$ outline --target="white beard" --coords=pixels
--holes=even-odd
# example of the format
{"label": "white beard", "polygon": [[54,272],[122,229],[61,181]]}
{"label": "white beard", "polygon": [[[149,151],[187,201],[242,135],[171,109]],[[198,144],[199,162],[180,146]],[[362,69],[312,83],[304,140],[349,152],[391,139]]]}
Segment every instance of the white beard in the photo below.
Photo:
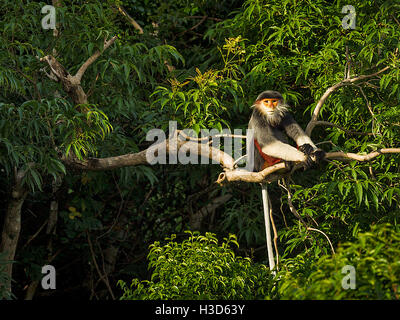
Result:
{"label": "white beard", "polygon": [[275,109],[271,109],[262,105],[255,105],[255,106],[260,112],[264,117],[268,124],[269,124],[274,127],[280,123],[282,119],[288,111],[289,107],[286,103],[279,103]]}

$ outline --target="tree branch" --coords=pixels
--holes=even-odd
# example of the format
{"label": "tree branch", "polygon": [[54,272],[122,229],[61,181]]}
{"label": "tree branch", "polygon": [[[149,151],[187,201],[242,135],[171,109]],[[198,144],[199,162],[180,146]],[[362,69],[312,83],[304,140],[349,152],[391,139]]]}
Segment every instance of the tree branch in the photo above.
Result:
{"label": "tree branch", "polygon": [[201,25],[207,18],[207,16],[203,16],[200,21],[201,22],[199,22],[195,25],[188,29],[178,34],[179,37],[190,31],[192,31]]}
{"label": "tree branch", "polygon": [[102,51],[97,50],[94,54],[85,61],[77,72],[75,76],[73,77],[75,78],[74,80],[78,82],[80,85],[80,82],[84,73],[91,64],[95,61],[96,61],[99,56],[109,47],[114,43],[117,38],[117,36],[115,36],[110,39],[111,40],[106,41],[105,39],[104,44],[104,46]]}
{"label": "tree branch", "polygon": [[333,254],[335,254],[335,251],[333,246],[329,238],[324,232],[320,230],[315,228],[307,227],[307,230],[314,231],[321,233],[327,240],[329,244]]}
{"label": "tree branch", "polygon": [[76,104],[87,104],[87,96],[83,89],[81,85],[81,80],[83,75],[89,66],[110,46],[114,43],[117,37],[115,36],[109,40],[104,42],[104,46],[102,51],[97,50],[92,56],[87,59],[79,69],[75,76],[72,76],[64,67],[54,56],[50,55],[41,58],[40,61],[44,61],[47,62],[52,72],[62,84],[63,88],[68,94],[71,98]]}
{"label": "tree branch", "polygon": [[132,24],[135,29],[138,30],[139,34],[143,34],[144,33],[142,28],[141,27],[128,13],[122,6],[118,6],[118,9],[120,13],[126,17],[128,21]]}
{"label": "tree branch", "polygon": [[[224,183],[238,181],[255,183],[268,182],[272,182],[277,180],[281,178],[289,173],[287,169],[285,169],[285,163],[281,162],[265,169],[259,172],[252,172],[237,170],[233,170],[224,172],[220,174],[218,178],[217,183],[222,184]],[[326,153],[326,159],[341,160],[346,160],[369,161],[378,156],[384,154],[400,153],[400,148],[385,148],[383,149],[379,149],[368,154],[364,155],[357,154],[353,153],[339,152],[334,152]],[[297,170],[302,168],[302,164],[296,164],[293,169],[293,171]]]}
{"label": "tree branch", "polygon": [[190,154],[209,158],[215,162],[221,164],[224,169],[232,170],[234,166],[234,160],[231,156],[220,150],[206,144],[176,140],[171,140],[167,139],[159,144],[155,144],[140,152],[105,158],[90,158],[83,160],[79,160],[73,157],[69,157],[63,156],[62,160],[67,165],[83,170],[100,171],[144,164],[149,164],[153,157],[157,156],[160,150],[166,154],[170,152],[178,155],[179,149],[185,146],[185,152],[189,152]]}
{"label": "tree branch", "polygon": [[385,154],[400,153],[400,148],[382,148],[384,149],[379,149],[368,154],[364,155],[356,154],[354,153],[336,152],[327,153],[326,156],[327,159],[341,160],[345,159],[352,160],[356,160],[361,162],[365,161],[369,161],[378,156],[382,154]]}
{"label": "tree branch", "polygon": [[311,133],[315,126],[320,111],[327,98],[337,89],[343,86],[352,84],[355,82],[370,78],[378,75],[383,72],[384,72],[390,68],[391,67],[387,66],[386,67],[372,74],[368,75],[363,75],[353,78],[351,78],[345,79],[338,83],[327,89],[318,102],[313,112],[313,114],[311,119],[307,126],[305,131],[307,135],[311,136]]}
{"label": "tree branch", "polygon": [[188,16],[185,18],[199,19],[203,19],[204,17],[209,20],[212,20],[217,22],[221,22],[224,20],[222,19],[213,17],[203,16]]}

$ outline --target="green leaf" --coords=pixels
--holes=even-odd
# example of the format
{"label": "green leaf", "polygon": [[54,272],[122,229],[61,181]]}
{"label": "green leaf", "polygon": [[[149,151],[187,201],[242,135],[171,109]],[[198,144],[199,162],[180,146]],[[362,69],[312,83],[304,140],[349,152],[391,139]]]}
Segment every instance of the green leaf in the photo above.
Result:
{"label": "green leaf", "polygon": [[361,204],[363,197],[363,190],[362,185],[358,180],[355,184],[355,188],[354,189],[357,200],[359,205]]}

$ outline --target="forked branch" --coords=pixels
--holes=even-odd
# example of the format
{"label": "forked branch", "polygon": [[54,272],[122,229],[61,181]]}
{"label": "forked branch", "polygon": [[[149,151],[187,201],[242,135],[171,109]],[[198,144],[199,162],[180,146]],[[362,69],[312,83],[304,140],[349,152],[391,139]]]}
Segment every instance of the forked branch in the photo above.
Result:
{"label": "forked branch", "polygon": [[317,122],[318,116],[320,112],[323,105],[327,99],[333,92],[339,88],[344,86],[353,84],[356,82],[364,80],[370,78],[374,77],[384,72],[390,68],[391,67],[387,66],[386,67],[372,74],[368,75],[362,75],[357,77],[351,78],[347,78],[327,89],[318,102],[313,112],[312,118],[311,119],[307,126],[305,131],[307,135],[311,136],[312,131],[314,128]]}

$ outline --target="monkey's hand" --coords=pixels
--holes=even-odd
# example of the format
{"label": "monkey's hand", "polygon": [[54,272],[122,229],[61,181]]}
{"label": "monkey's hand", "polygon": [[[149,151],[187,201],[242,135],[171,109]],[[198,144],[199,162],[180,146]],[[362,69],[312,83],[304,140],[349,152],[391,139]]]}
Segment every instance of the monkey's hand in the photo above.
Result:
{"label": "monkey's hand", "polygon": [[308,156],[309,156],[313,153],[314,149],[310,144],[306,143],[307,144],[304,144],[300,146],[299,147],[299,151],[300,151],[307,155]]}
{"label": "monkey's hand", "polygon": [[324,150],[320,149],[316,149],[316,150],[312,152],[311,157],[315,163],[319,163],[324,159],[326,154]]}
{"label": "monkey's hand", "polygon": [[313,159],[310,155],[306,155],[306,158],[304,162],[303,161],[303,166],[304,170],[310,169],[310,168],[314,166],[315,163]]}
{"label": "monkey's hand", "polygon": [[310,144],[307,143],[302,145],[297,149],[305,154],[306,158],[304,162],[303,161],[303,166],[304,170],[310,169],[315,163],[314,159],[312,156],[314,149]]}

